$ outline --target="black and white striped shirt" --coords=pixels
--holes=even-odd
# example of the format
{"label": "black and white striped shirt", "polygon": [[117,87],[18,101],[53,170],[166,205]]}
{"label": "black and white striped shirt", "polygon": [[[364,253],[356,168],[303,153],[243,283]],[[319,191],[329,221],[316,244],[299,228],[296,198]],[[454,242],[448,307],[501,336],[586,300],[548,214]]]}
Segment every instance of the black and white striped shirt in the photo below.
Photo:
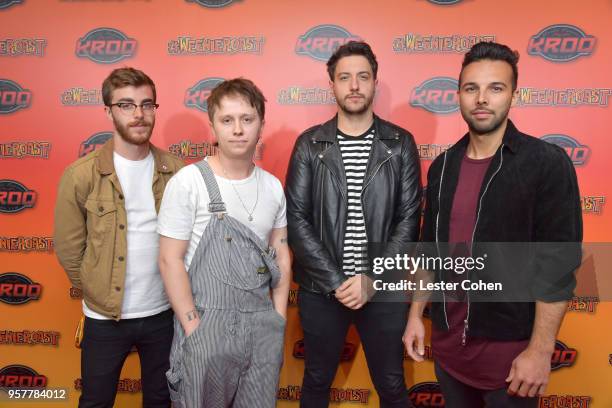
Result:
{"label": "black and white striped shirt", "polygon": [[368,267],[367,248],[367,238],[361,199],[361,195],[369,156],[374,136],[374,125],[368,131],[359,136],[351,136],[344,134],[339,130],[337,137],[342,156],[343,163],[346,176],[348,192],[348,207],[343,252],[343,270],[346,275],[353,275],[366,272]]}

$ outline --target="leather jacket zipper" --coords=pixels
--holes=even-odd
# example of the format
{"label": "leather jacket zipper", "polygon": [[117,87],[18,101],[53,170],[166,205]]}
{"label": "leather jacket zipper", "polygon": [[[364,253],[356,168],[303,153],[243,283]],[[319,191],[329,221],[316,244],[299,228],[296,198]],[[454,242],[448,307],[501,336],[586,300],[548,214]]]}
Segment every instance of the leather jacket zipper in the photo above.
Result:
{"label": "leather jacket zipper", "polygon": [[[446,163],[447,156],[447,152],[445,150],[443,158],[443,165],[441,173],[439,189],[438,194],[438,211],[436,217],[436,245],[438,253],[438,256],[440,256],[439,239],[439,223],[440,207],[441,193]],[[443,309],[446,326],[447,330],[450,329],[450,325],[449,325],[447,316],[446,307],[446,302],[445,293],[446,292],[442,291],[443,299]]]}
{"label": "leather jacket zipper", "polygon": [[364,227],[366,238],[366,242],[369,243],[369,241],[367,229],[367,223],[365,217],[366,212],[365,209],[365,205],[363,199],[363,194],[367,186],[368,186],[384,163],[386,163],[392,156],[390,155],[381,162],[377,167],[368,181],[363,187],[360,193],[360,199],[362,207],[362,211],[364,216]]}

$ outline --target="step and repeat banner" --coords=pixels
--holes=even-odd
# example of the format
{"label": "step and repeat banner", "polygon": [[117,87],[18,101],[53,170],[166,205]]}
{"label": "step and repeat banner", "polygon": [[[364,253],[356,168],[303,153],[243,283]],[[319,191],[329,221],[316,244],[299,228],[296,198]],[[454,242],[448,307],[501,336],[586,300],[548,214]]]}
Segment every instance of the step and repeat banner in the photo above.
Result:
{"label": "step and repeat banner", "polygon": [[[38,387],[41,392],[24,406],[77,406],[80,389],[80,351],[74,346],[74,332],[81,314],[81,292],[71,287],[55,257],[52,232],[57,183],[65,166],[99,147],[111,136],[112,126],[104,113],[100,85],[112,69],[128,65],[144,70],[156,82],[159,108],[152,142],[190,163],[214,153],[208,124],[206,99],[212,88],[224,79],[241,76],[254,80],[268,99],[265,130],[256,155],[257,164],[284,180],[291,150],[300,131],[330,118],[335,112],[335,99],[329,86],[325,62],[337,46],[355,38],[369,41],[379,60],[379,82],[375,104],[375,113],[408,129],[416,136],[424,177],[431,161],[467,131],[458,110],[456,90],[462,56],[475,42],[495,40],[519,51],[519,99],[510,116],[522,131],[563,147],[574,163],[579,178],[586,242],[608,242],[612,236],[608,196],[611,175],[612,81],[609,76],[612,58],[612,2],[606,0],[582,2],[543,0],[389,0],[369,1],[337,0],[0,0],[0,388]],[[539,405],[548,408],[612,408],[612,305],[595,292],[572,299],[556,344],[550,384]],[[350,330],[330,398],[336,406],[378,406],[378,397],[371,383],[358,335]],[[291,293],[284,362],[278,393],[278,407],[296,407],[300,392],[304,353],[294,287]],[[405,367],[411,398],[417,407],[444,407],[434,373],[429,346],[426,361],[418,365],[406,358]],[[121,375],[116,407],[131,407],[140,405],[140,371],[137,353],[131,353]],[[19,406],[0,391],[0,407]]]}

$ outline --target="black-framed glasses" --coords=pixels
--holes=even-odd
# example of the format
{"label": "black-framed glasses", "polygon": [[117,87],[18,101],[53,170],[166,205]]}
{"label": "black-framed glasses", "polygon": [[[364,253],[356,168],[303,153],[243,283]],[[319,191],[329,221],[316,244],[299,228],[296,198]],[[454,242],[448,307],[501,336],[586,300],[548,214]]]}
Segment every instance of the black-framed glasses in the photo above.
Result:
{"label": "black-framed glasses", "polygon": [[139,105],[129,102],[120,102],[109,105],[109,107],[117,106],[123,114],[133,114],[138,106],[140,107],[144,114],[153,114],[160,105],[150,102],[146,102]]}

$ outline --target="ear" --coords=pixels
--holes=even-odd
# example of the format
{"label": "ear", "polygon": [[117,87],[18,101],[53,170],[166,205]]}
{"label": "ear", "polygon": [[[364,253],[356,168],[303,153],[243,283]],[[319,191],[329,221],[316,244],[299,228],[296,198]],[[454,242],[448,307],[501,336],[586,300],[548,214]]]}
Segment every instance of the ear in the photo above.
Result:
{"label": "ear", "polygon": [[513,92],[512,98],[511,107],[513,107],[516,105],[519,98],[519,89],[517,85],[517,90],[516,88]]}
{"label": "ear", "polygon": [[107,106],[104,107],[104,109],[107,117],[112,123],[113,119],[112,112],[111,110],[111,107]]}
{"label": "ear", "polygon": [[213,138],[213,143],[217,143],[218,141],[217,135],[216,134],[215,129],[212,122],[209,121],[209,126],[211,133],[211,134]]}

